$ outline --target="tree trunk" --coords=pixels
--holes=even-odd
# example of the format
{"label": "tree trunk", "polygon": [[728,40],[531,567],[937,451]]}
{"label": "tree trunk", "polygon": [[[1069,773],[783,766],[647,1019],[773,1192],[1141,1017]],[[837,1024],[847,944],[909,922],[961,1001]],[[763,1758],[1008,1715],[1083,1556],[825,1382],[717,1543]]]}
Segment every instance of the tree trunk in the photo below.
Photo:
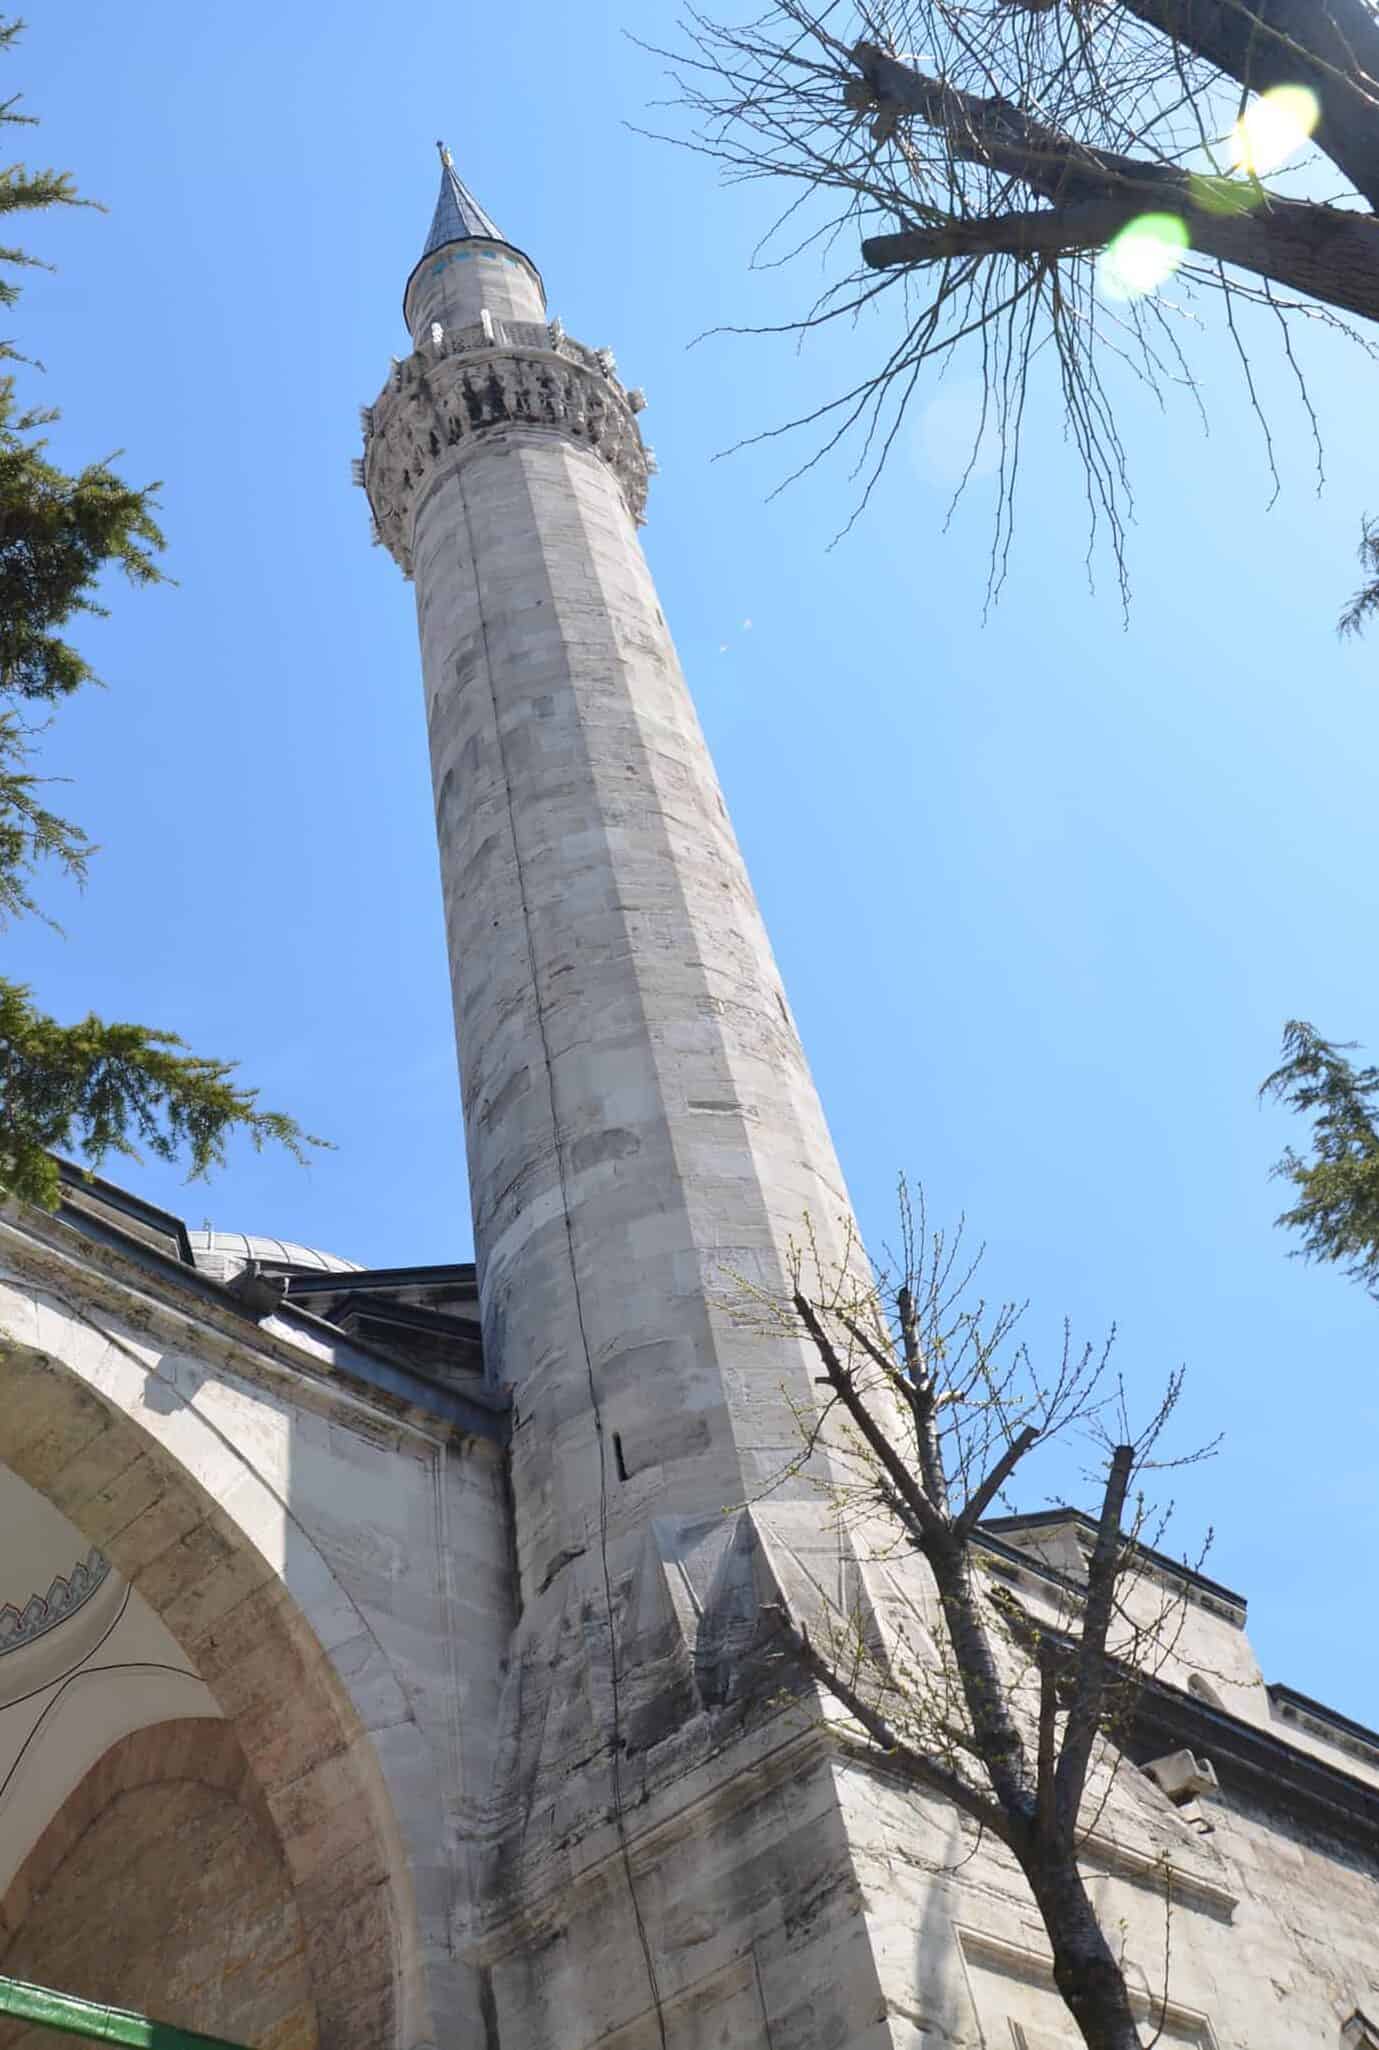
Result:
{"label": "tree trunk", "polygon": [[1122,1969],[1101,1928],[1073,1855],[1033,1845],[1021,1862],[1039,1908],[1053,1952],[1055,1986],[1077,2026],[1087,2050],[1142,2050],[1142,2039],[1132,2011]]}
{"label": "tree trunk", "polygon": [[1271,200],[1254,213],[1214,214],[1196,203],[1190,180],[1173,175],[1146,187],[1035,212],[955,221],[942,227],[906,230],[863,240],[862,255],[869,267],[881,269],[971,254],[1051,254],[1104,245],[1129,220],[1146,211],[1173,212],[1185,221],[1192,253],[1231,265],[1292,291],[1300,291],[1343,312],[1379,323],[1379,218],[1308,203]]}
{"label": "tree trunk", "polygon": [[982,1610],[983,1598],[975,1584],[970,1545],[950,1541],[931,1544],[927,1554],[937,1587],[954,1660],[978,1752],[999,1805],[1014,1825],[1032,1828],[1036,1812],[1036,1797],[1024,1741],[1012,1712],[1009,1696],[1000,1674]]}
{"label": "tree trunk", "polygon": [[1225,0],[1121,0],[1128,11],[1255,93],[1284,84],[1307,85],[1317,96],[1321,116],[1314,140],[1373,207],[1379,208],[1379,124],[1376,120],[1376,95],[1379,91],[1379,17],[1368,0]]}
{"label": "tree trunk", "polygon": [[999,97],[982,98],[947,86],[867,43],[858,43],[852,56],[880,105],[914,115],[947,135],[955,158],[986,164],[1049,202],[1050,211],[950,221],[939,227],[913,228],[864,239],[862,257],[874,269],[933,261],[970,253],[1057,253],[1059,248],[1097,246],[1140,212],[1173,212],[1185,220],[1193,251],[1372,322],[1379,321],[1379,220],[1373,214],[1264,194],[1250,211],[1235,210],[1247,193],[1229,182],[1194,178],[1171,164],[1143,161],[1084,145]]}

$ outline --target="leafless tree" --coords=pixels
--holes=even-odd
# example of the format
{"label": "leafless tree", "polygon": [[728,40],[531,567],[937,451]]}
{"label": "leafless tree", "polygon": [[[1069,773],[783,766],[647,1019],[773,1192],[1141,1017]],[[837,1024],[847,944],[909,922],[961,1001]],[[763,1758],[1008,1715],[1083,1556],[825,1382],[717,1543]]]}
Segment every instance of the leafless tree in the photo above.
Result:
{"label": "leafless tree", "polygon": [[973,445],[994,435],[1000,456],[993,581],[1005,572],[1022,430],[1035,378],[1047,374],[1084,467],[1091,528],[1105,524],[1124,588],[1124,530],[1132,499],[1110,370],[1124,370],[1161,399],[1175,385],[1202,403],[1185,345],[1214,294],[1274,463],[1251,353],[1257,316],[1270,320],[1317,434],[1294,343],[1302,322],[1344,327],[1372,351],[1365,325],[1379,319],[1379,16],[1376,0],[862,0],[772,0],[739,20],[689,10],[670,61],[687,127],[675,135],[719,162],[730,179],[782,181],[793,189],[758,255],[763,262],[822,248],[832,275],[820,298],[784,327],[795,334],[876,312],[887,294],[898,316],[856,382],[802,418],[765,431],[814,430],[802,468],[846,441],[856,452],[855,516],[876,481],[910,401],[960,347],[976,357],[986,397]]}
{"label": "leafless tree", "polygon": [[[922,1624],[888,1630],[885,1643],[864,1616],[776,1614],[784,1656],[802,1664],[883,1756],[887,1773],[946,1802],[1008,1849],[1033,1893],[1051,1947],[1055,1985],[1090,2050],[1142,2050],[1122,1959],[1099,1922],[1082,1873],[1083,1844],[1104,1810],[1119,1753],[1116,1742],[1146,1679],[1172,1654],[1184,1611],[1181,1586],[1148,1575],[1144,1476],[1166,1464],[1159,1445],[1183,1384],[1175,1373],[1143,1429],[1134,1430],[1106,1347],[1064,1346],[1046,1375],[1016,1337],[1019,1310],[977,1301],[958,1238],[929,1233],[902,1188],[900,1251],[892,1278],[861,1279],[856,1259],[825,1272],[809,1247],[798,1257],[791,1299],[744,1298],[744,1312],[809,1336],[820,1363],[820,1407],[802,1422],[801,1466],[826,1439],[841,1483],[830,1483],[836,1515],[866,1532],[873,1560],[907,1556],[936,1593],[932,1633]],[[1099,1501],[1082,1586],[1064,1584],[1040,1603],[1016,1597],[983,1525],[1034,1451],[1072,1433],[1093,1447]]]}

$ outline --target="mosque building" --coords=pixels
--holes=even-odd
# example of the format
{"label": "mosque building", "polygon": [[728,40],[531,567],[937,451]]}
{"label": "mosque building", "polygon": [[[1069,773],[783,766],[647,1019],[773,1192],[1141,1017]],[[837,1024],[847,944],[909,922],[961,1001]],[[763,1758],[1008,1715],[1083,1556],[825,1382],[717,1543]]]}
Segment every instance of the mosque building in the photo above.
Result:
{"label": "mosque building", "polygon": [[[365,415],[357,481],[416,602],[477,1260],[380,1270],[270,1237],[200,1230],[104,1181],[68,1171],[58,1212],[0,1211],[0,2050],[40,2030],[169,2050],[526,2050],[1069,2050],[1079,2036],[1053,1988],[1039,1916],[1012,1861],[934,1796],[916,1794],[805,1685],[783,1688],[762,1656],[772,1610],[929,1614],[918,1564],[867,1555],[827,1509],[829,1446],[798,1456],[819,1363],[804,1339],[737,1315],[725,1275],[762,1298],[784,1295],[806,1215],[828,1262],[858,1261],[846,1190],[789,1005],[638,536],[654,462],[612,355],[564,332],[532,255],[502,234],[442,152],[440,201],[402,300],[410,347]],[[1176,2050],[1379,2050],[1379,1736],[1260,1674],[1239,1594],[1150,1552],[1144,1568],[1180,1605],[1173,1642],[1119,1737],[1124,1763],[1087,1829],[1082,1861],[1152,2040]],[[985,1525],[986,1554],[1028,1603],[1077,1598],[1090,1527],[1076,1511],[1051,1510]]]}

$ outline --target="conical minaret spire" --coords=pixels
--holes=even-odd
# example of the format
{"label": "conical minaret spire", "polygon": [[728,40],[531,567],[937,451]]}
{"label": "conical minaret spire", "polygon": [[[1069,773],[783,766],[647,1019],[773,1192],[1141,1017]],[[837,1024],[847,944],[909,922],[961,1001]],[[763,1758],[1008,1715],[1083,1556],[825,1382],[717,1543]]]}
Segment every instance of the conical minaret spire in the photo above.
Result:
{"label": "conical minaret spire", "polygon": [[436,326],[449,333],[468,328],[484,316],[544,325],[546,318],[544,290],[539,272],[524,252],[509,242],[458,174],[444,141],[436,143],[442,161],[440,190],[423,251],[409,279],[404,298],[404,317],[417,347],[429,341]]}
{"label": "conical minaret spire", "polygon": [[443,140],[436,143],[441,162],[441,187],[429,232],[422,253],[423,258],[453,242],[476,239],[502,242],[506,239],[458,175],[450,152]]}

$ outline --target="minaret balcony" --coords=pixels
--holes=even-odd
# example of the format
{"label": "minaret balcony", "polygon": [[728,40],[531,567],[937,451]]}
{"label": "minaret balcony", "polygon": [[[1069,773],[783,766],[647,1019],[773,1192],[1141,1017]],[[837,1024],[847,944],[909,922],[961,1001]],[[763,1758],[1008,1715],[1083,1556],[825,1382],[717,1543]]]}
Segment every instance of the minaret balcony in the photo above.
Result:
{"label": "minaret balcony", "polygon": [[367,414],[362,477],[379,536],[407,575],[411,572],[412,518],[419,492],[446,451],[460,451],[500,430],[519,428],[550,432],[586,446],[615,472],[633,523],[642,524],[652,463],[635,418],[638,407],[612,371],[610,352],[592,349],[566,335],[559,324],[489,318],[456,329],[437,326],[413,355],[394,364],[388,385]]}

